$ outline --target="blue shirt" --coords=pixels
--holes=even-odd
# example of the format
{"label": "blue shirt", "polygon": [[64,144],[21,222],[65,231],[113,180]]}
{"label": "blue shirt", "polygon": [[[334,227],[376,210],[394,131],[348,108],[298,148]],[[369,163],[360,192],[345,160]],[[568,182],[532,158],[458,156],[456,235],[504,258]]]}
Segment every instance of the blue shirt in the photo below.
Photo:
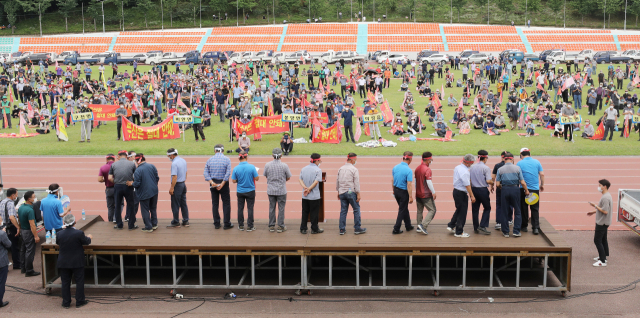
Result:
{"label": "blue shirt", "polygon": [[350,109],[348,110],[343,110],[341,114],[342,114],[342,118],[344,119],[344,126],[352,126],[352,118],[354,115],[354,114]]}
{"label": "blue shirt", "polygon": [[249,164],[245,160],[244,162],[240,162],[238,166],[234,168],[231,177],[232,180],[237,181],[237,193],[245,193],[255,191],[255,182],[254,178],[259,176],[254,165]]}
{"label": "blue shirt", "polygon": [[393,167],[392,171],[393,179],[393,183],[394,187],[405,190],[407,190],[407,183],[413,181],[413,173],[411,169],[406,162],[402,162]]}
{"label": "blue shirt", "polygon": [[64,212],[61,201],[57,197],[55,194],[50,194],[42,200],[40,208],[44,221],[45,228],[48,232],[53,229],[61,229],[63,224],[62,220],[62,216]]}
{"label": "blue shirt", "polygon": [[520,181],[523,180],[523,176],[520,167],[516,166],[511,163],[505,163],[502,167],[497,170],[496,177],[496,181],[500,182],[502,186],[515,186],[520,185]]}
{"label": "blue shirt", "polygon": [[470,186],[470,168],[463,164],[457,165],[454,170],[453,183],[454,189],[467,193],[466,186]]}
{"label": "blue shirt", "polygon": [[[322,170],[314,163],[310,163],[310,164],[301,169],[300,175],[299,179],[302,180],[306,187],[310,187],[315,181],[322,182]],[[304,196],[304,192],[302,199],[307,200],[319,200],[320,198],[319,185],[316,185],[309,193],[307,196]]]}
{"label": "blue shirt", "polygon": [[204,171],[204,177],[207,182],[214,179],[217,180],[229,181],[229,177],[231,173],[231,163],[229,158],[222,153],[217,153],[207,160]]}
{"label": "blue shirt", "polygon": [[524,180],[529,190],[539,190],[539,172],[544,171],[539,161],[530,157],[526,157],[517,163],[517,164],[521,169]]}
{"label": "blue shirt", "polygon": [[186,180],[187,169],[187,165],[185,160],[178,156],[176,156],[173,160],[171,166],[171,176],[177,175],[177,181],[175,182],[185,182]]}

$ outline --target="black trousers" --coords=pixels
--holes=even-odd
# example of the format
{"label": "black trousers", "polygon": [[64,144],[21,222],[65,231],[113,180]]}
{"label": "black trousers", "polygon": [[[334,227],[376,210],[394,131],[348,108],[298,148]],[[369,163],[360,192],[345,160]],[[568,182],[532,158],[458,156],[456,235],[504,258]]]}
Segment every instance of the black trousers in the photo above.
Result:
{"label": "black trousers", "polygon": [[567,140],[573,140],[573,125],[571,124],[567,125],[564,125],[563,134],[564,139]]}
{"label": "black trousers", "polygon": [[26,230],[22,229],[20,233],[22,238],[22,242],[20,250],[21,269],[25,269],[28,274],[34,271],[33,265],[34,257],[35,259],[36,245],[35,238],[31,230]]}
{"label": "black trousers", "polygon": [[347,91],[347,86],[342,86],[341,84],[341,97],[344,98],[345,98],[345,94]]}
{"label": "black trousers", "polygon": [[7,233],[12,245],[11,248],[12,260],[14,269],[18,269],[22,268],[20,260],[21,244],[21,235],[15,236],[15,232],[11,234]]}
{"label": "black trousers", "polygon": [[312,200],[302,199],[302,215],[300,229],[302,231],[307,229],[307,223],[309,219],[311,223],[311,230],[315,231],[319,230],[318,222],[319,214],[320,203],[321,203],[320,199],[316,200]]}
{"label": "black trousers", "polygon": [[203,132],[202,124],[200,123],[195,124],[195,122],[192,126],[193,131],[194,129],[195,139],[197,142],[198,138],[198,133],[204,142],[205,139],[205,136]]}
{"label": "black trousers", "polygon": [[5,291],[5,286],[7,278],[8,272],[8,266],[5,266],[0,268],[0,302],[1,304],[4,300],[3,299]]}
{"label": "black trousers", "polygon": [[[223,215],[223,219],[224,225],[228,227],[231,225],[230,220],[230,214],[231,210],[230,205],[230,193],[229,184],[228,182],[219,190],[214,187],[210,188],[212,204],[212,212],[214,223],[214,225],[219,226],[220,224],[221,218],[219,213],[220,199],[222,200]],[[215,184],[219,184],[223,182],[223,180],[217,179],[211,179]]]}
{"label": "black trousers", "polygon": [[598,251],[598,256],[599,254],[600,261],[604,263],[609,255],[609,250],[607,236],[607,232],[609,225],[600,225],[596,224],[595,229],[594,238],[594,242]]}
{"label": "black trousers", "polygon": [[158,193],[155,196],[148,199],[142,200],[139,201],[140,207],[141,216],[145,225],[145,229],[151,229],[158,224],[157,219],[157,209]]}
{"label": "black trousers", "polygon": [[404,221],[405,227],[408,230],[412,228],[409,210],[408,208],[409,200],[409,194],[407,190],[394,187],[394,196],[398,205],[398,213],[395,225],[394,226],[394,231],[399,231],[401,227],[403,221]]}
{"label": "black trousers", "polygon": [[[244,193],[237,193],[237,217],[239,226],[244,226],[244,207],[246,201],[247,209],[247,224],[248,228],[252,228],[254,224],[254,208],[256,193],[255,191],[256,190]],[[316,214],[316,221],[317,219],[317,212]]]}
{"label": "black trousers", "polygon": [[359,87],[358,85],[358,91],[361,99],[362,97],[363,99],[363,94],[365,98],[367,95],[366,90],[365,92],[365,87],[364,85],[360,85]]}
{"label": "black trousers", "polygon": [[[473,227],[475,231],[480,227],[487,228],[489,224],[490,214],[491,210],[490,197],[490,193],[488,188],[482,187],[472,187],[472,191],[476,199],[476,203],[472,203],[472,215]],[[479,223],[479,209],[481,204],[483,206],[483,210],[482,217]]]}
{"label": "black trousers", "polygon": [[468,210],[468,195],[466,192],[455,189],[453,191],[453,197],[456,209],[450,221],[447,226],[451,228],[455,227],[455,232],[458,236],[463,233],[463,229],[465,224]]}
{"label": "black trousers", "polygon": [[61,285],[62,283],[61,291],[63,300],[62,305],[65,306],[70,306],[71,302],[71,291],[70,289],[72,274],[75,279],[76,287],[76,293],[75,295],[76,303],[83,302],[85,301],[84,286],[84,268],[75,268],[71,269],[67,268],[58,268],[61,278]]}
{"label": "black trousers", "polygon": [[133,188],[126,185],[116,184],[114,186],[115,210],[116,208],[115,215],[116,223],[119,228],[123,228],[122,216],[123,198],[126,203],[126,215],[129,219],[128,224],[129,229],[134,227],[136,219],[135,215],[134,194]]}
{"label": "black trousers", "polygon": [[612,139],[615,128],[615,120],[606,120],[604,124],[605,132],[602,140],[606,140],[607,138],[607,134],[609,134],[609,141],[613,140]]}
{"label": "black trousers", "polygon": [[116,127],[117,125],[117,135],[118,139],[121,139],[122,126],[122,122],[120,121],[118,121]]}
{"label": "black trousers", "polygon": [[284,152],[291,152],[293,149],[293,142],[287,144],[283,142],[280,143],[281,147],[281,150]]}
{"label": "black trousers", "polygon": [[351,136],[351,139],[354,143],[355,141],[352,126],[345,126],[345,133],[346,141],[349,142],[350,140],[349,136]]}
{"label": "black trousers", "polygon": [[[523,229],[528,227],[529,223],[529,207],[531,211],[531,229],[540,229],[539,220],[539,207],[540,201],[532,205],[528,205],[525,201],[526,196],[522,187],[520,190],[521,196],[520,200],[521,206],[521,214],[522,218],[521,227]],[[529,189],[529,193],[535,193],[539,195],[539,190],[533,190]]]}

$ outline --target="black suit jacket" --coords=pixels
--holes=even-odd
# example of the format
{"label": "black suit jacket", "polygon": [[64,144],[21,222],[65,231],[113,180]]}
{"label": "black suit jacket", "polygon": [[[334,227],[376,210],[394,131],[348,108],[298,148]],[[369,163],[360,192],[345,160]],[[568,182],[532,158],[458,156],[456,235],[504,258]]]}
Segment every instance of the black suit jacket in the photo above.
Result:
{"label": "black suit jacket", "polygon": [[85,263],[84,258],[84,252],[83,245],[87,245],[91,244],[91,239],[85,235],[83,231],[78,230],[74,228],[67,228],[57,234],[56,242],[59,246],[59,254],[57,264],[57,268],[83,268]]}

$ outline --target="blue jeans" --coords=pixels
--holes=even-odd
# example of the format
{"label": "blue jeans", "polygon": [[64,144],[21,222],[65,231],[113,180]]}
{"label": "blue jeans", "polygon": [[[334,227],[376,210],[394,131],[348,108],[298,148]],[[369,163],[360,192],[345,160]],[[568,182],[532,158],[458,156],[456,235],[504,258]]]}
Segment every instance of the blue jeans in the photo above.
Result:
{"label": "blue jeans", "polygon": [[574,104],[575,109],[579,109],[583,108],[581,106],[582,104],[581,95],[573,95],[574,103]]}
{"label": "blue jeans", "polygon": [[339,223],[339,229],[344,230],[346,226],[346,219],[348,211],[349,205],[352,207],[354,216],[354,229],[361,229],[361,223],[360,206],[358,202],[356,202],[357,195],[353,192],[346,192],[339,195],[341,206],[340,216]]}
{"label": "blue jeans", "polygon": [[517,234],[521,232],[520,231],[522,220],[521,210],[520,205],[520,191],[519,187],[515,186],[503,186],[501,190],[502,197],[501,200],[501,210],[502,214],[500,218],[501,227],[503,234],[509,234],[509,228],[508,219],[510,218],[512,209],[513,209],[513,234]]}

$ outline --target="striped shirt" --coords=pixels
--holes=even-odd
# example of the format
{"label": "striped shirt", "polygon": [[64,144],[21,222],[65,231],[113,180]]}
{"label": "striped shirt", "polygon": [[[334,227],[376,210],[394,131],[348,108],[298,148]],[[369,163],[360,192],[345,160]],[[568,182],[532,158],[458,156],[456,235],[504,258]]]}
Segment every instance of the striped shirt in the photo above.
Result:
{"label": "striped shirt", "polygon": [[5,200],[0,201],[0,213],[1,213],[4,224],[9,224],[10,222],[10,217],[12,216],[18,219],[14,203],[15,202],[8,198],[3,199]]}
{"label": "striped shirt", "polygon": [[273,161],[267,163],[264,168],[263,175],[267,180],[267,195],[283,195],[287,194],[286,183],[288,178],[291,178],[292,175],[289,168],[287,164],[284,163],[279,160],[274,159]]}
{"label": "striped shirt", "polygon": [[222,153],[216,153],[215,155],[208,159],[205,165],[204,172],[204,177],[206,181],[214,180],[219,180],[228,181],[232,170],[231,165],[230,159]]}
{"label": "striped shirt", "polygon": [[496,181],[500,182],[502,186],[515,186],[519,185],[521,180],[523,180],[523,176],[520,167],[511,163],[506,163],[503,167],[499,168],[496,175]]}
{"label": "striped shirt", "polygon": [[336,185],[336,189],[339,195],[350,191],[357,193],[360,193],[359,172],[357,168],[350,163],[347,163],[341,167],[338,172]]}

